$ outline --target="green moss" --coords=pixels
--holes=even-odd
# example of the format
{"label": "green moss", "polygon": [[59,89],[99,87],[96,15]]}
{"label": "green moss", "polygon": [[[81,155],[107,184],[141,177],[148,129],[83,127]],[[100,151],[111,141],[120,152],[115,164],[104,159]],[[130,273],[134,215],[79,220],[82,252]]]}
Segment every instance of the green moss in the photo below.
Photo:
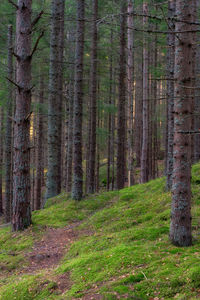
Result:
{"label": "green moss", "polygon": [[3,278],[0,282],[0,299],[15,299],[10,297],[12,290],[16,291],[16,299],[72,299],[77,297],[82,298],[88,290],[94,290],[102,294],[104,299],[147,299],[152,298],[175,299],[194,299],[199,296],[200,280],[200,273],[199,269],[200,259],[199,219],[200,215],[200,192],[198,180],[200,172],[200,165],[198,164],[193,167],[192,193],[193,192],[192,206],[194,242],[192,247],[186,248],[178,248],[170,244],[168,237],[170,217],[171,194],[165,192],[165,178],[158,179],[143,185],[138,185],[118,191],[92,195],[80,202],[72,201],[67,194],[62,194],[48,201],[45,209],[33,213],[33,227],[28,231],[14,235],[10,233],[9,228],[0,230],[0,250],[4,251],[0,255],[3,269],[11,270],[24,263],[23,253],[29,249],[35,240],[41,236],[39,232],[44,226],[62,227],[76,221],[83,221],[79,228],[84,233],[70,247],[69,251],[62,260],[56,272],[60,274],[70,272],[72,285],[63,297],[57,293],[56,284],[51,280],[45,281],[44,276],[26,276],[17,280]]}
{"label": "green moss", "polygon": [[24,276],[18,279],[20,279],[21,280],[16,280],[15,282],[8,285],[6,285],[1,289],[0,294],[1,298],[0,299],[9,300],[32,300],[32,299],[36,300],[53,299],[52,296],[56,288],[56,283],[52,281],[48,280],[47,280],[41,276]]}

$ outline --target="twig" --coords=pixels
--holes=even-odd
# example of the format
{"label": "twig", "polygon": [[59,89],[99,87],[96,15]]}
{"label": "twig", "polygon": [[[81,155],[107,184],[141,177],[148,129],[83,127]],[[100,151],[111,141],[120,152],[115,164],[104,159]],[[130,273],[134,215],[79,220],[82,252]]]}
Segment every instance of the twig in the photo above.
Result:
{"label": "twig", "polygon": [[23,88],[21,87],[15,82],[7,77],[5,78],[14,85],[20,90]]}
{"label": "twig", "polygon": [[37,24],[41,17],[44,12],[43,9],[33,21],[31,25],[32,28]]}
{"label": "twig", "polygon": [[143,271],[140,272],[144,275],[144,276],[147,281],[148,279]]}
{"label": "twig", "polygon": [[44,33],[44,31],[42,31],[42,32],[38,38],[36,42],[34,47],[30,56],[31,59],[33,55],[37,49],[40,39],[43,37]]}
{"label": "twig", "polygon": [[17,9],[19,8],[18,5],[11,0],[9,0],[7,1],[11,4]]}

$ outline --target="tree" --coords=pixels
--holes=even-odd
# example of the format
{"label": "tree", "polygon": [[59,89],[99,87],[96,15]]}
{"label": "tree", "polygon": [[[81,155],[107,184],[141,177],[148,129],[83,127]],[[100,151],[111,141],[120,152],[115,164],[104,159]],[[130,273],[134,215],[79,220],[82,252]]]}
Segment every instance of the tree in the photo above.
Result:
{"label": "tree", "polygon": [[14,155],[13,178],[13,206],[12,227],[13,231],[23,230],[28,227],[31,223],[30,192],[30,141],[29,137],[31,108],[31,63],[33,52],[31,49],[31,43],[32,23],[31,25],[32,4],[32,0],[18,0],[17,8],[16,27],[16,52],[15,56],[17,60],[16,63],[16,81],[15,85],[17,86],[16,93],[16,109],[14,123]]}
{"label": "tree", "polygon": [[126,160],[126,9],[127,7],[126,2],[123,2],[121,6],[120,23],[120,46],[119,69],[119,93],[118,108],[117,131],[117,173],[116,175],[117,189],[123,189],[125,182]]}
{"label": "tree", "polygon": [[134,139],[133,124],[133,105],[133,92],[134,94],[133,86],[134,64],[133,49],[134,45],[133,34],[133,14],[132,16],[133,10],[133,5],[132,0],[128,0],[128,6],[127,13],[128,11],[127,24],[128,30],[127,34],[128,38],[127,45],[128,50],[127,71],[127,82],[128,104],[128,117],[127,115],[128,121],[128,185],[131,186],[134,184],[134,169],[133,171],[134,163],[134,142],[133,137]]}
{"label": "tree", "polygon": [[59,121],[61,117],[61,112],[60,110],[61,106],[60,101],[61,103],[59,88],[61,88],[60,81],[62,76],[60,76],[61,68],[60,69],[59,59],[61,59],[62,55],[60,48],[60,37],[63,35],[60,33],[61,29],[61,24],[63,13],[63,0],[52,0],[51,13],[51,26],[50,49],[50,57],[49,80],[49,88],[48,111],[48,165],[46,199],[50,198],[59,194],[61,190],[60,175],[60,157],[61,137],[60,139],[61,131],[60,133],[61,126]]}
{"label": "tree", "polygon": [[83,192],[83,181],[82,158],[82,115],[83,93],[83,66],[84,44],[84,24],[85,0],[77,0],[77,29],[75,59],[75,74],[74,97],[74,120],[73,149],[73,154],[74,160],[73,175],[72,198],[76,200],[81,200]]}
{"label": "tree", "polygon": [[96,109],[97,111],[96,105],[97,99],[97,47],[98,33],[97,28],[98,6],[98,0],[93,0],[93,13],[92,32],[92,36],[91,57],[90,84],[91,84],[90,89],[90,112],[91,116],[90,117],[91,121],[90,125],[91,127],[90,131],[91,137],[90,136],[89,155],[89,169],[88,176],[89,174],[88,183],[88,192],[90,193],[94,193],[95,191],[95,173],[96,151],[96,132],[97,114]]}
{"label": "tree", "polygon": [[[6,124],[5,145],[5,215],[5,219],[7,223],[10,222],[11,214],[12,189],[12,123],[11,116],[12,118],[13,98],[13,90],[12,83],[8,81],[8,87],[9,91],[8,96],[6,114]],[[8,28],[8,78],[13,81],[13,30],[12,25],[9,25]]]}
{"label": "tree", "polygon": [[[173,115],[174,107],[174,75],[175,43],[175,35],[173,32],[168,34],[168,39],[167,60],[167,78],[169,79],[167,82],[167,113],[168,131],[167,135],[168,133],[167,143],[168,141],[167,150],[167,182],[166,184],[167,190],[171,190],[172,184],[173,161],[173,146],[174,124],[174,113]],[[169,18],[173,18],[175,14],[175,2],[176,1],[172,0],[168,2],[168,16]],[[169,29],[173,31],[174,31],[175,27],[174,21],[170,21],[169,24]]]}
{"label": "tree", "polygon": [[191,102],[194,98],[193,87],[194,89],[193,67],[192,61],[193,59],[193,35],[184,31],[188,31],[193,30],[192,22],[194,16],[195,0],[176,0],[176,15],[178,20],[184,20],[184,22],[176,22],[176,33],[175,70],[174,69],[175,84],[174,113],[174,140],[173,163],[172,199],[170,234],[170,239],[173,244],[180,246],[189,246],[192,244],[191,223],[191,143],[191,135],[186,133],[191,131],[191,116],[193,112]]}
{"label": "tree", "polygon": [[[143,135],[142,144],[141,165],[141,183],[144,183],[148,181],[148,145],[149,129],[148,125],[149,119],[149,105],[148,101],[149,97],[148,92],[149,88],[148,83],[148,46],[146,40],[146,38],[144,38],[143,53]],[[143,11],[144,15],[147,15],[148,15],[148,8],[147,3],[143,3]],[[148,21],[148,17],[144,16],[143,21],[144,28],[146,28]]]}

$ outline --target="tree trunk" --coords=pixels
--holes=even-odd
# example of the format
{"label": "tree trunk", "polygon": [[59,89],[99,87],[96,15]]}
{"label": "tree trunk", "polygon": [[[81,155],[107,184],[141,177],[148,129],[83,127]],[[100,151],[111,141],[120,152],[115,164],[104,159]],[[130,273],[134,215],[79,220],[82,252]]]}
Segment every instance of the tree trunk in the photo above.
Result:
{"label": "tree trunk", "polygon": [[82,159],[82,116],[83,94],[83,66],[84,44],[84,22],[85,0],[77,0],[77,38],[76,42],[75,65],[75,75],[74,98],[74,124],[73,147],[73,156],[74,160],[73,177],[72,198],[76,200],[81,200],[83,192],[83,182]]}
{"label": "tree trunk", "polygon": [[[111,158],[111,136],[112,132],[111,128],[112,122],[112,114],[109,110],[108,119],[108,138],[107,157],[107,191],[109,191],[110,187],[110,176]],[[110,57],[109,76],[110,81],[109,84],[109,104],[110,108],[112,104],[112,100],[113,94],[112,96],[113,88],[113,56],[112,52],[113,34],[113,30],[111,29],[110,41],[111,41]]]}
{"label": "tree trunk", "polygon": [[[6,124],[5,145],[5,212],[4,214],[6,223],[10,222],[11,218],[11,206],[12,196],[11,192],[12,192],[11,186],[12,182],[12,121],[10,117],[12,116],[13,98],[13,88],[12,83],[9,82],[8,86],[9,92],[7,103],[6,118]],[[8,78],[13,81],[13,30],[12,25],[9,25],[8,28]]]}
{"label": "tree trunk", "polygon": [[59,92],[60,84],[59,80],[60,76],[60,69],[59,58],[60,50],[59,52],[60,32],[60,25],[63,13],[62,14],[63,4],[63,0],[52,0],[51,17],[51,26],[50,49],[50,58],[49,81],[49,88],[48,111],[48,163],[47,182],[46,199],[53,197],[59,194],[61,185],[60,178],[60,165],[60,141],[61,143],[60,134],[59,119],[61,118],[60,111],[60,94]]}
{"label": "tree trunk", "polygon": [[120,48],[119,69],[120,67],[119,76],[119,98],[118,103],[117,138],[117,179],[116,177],[117,185],[117,189],[121,189],[124,187],[125,181],[126,159],[126,7],[127,9],[126,3],[123,3],[121,8],[120,23]]}
{"label": "tree trunk", "polygon": [[58,179],[57,177],[58,193],[62,192],[61,191],[62,185],[62,158],[63,154],[62,149],[62,129],[63,117],[62,113],[63,103],[63,64],[64,44],[64,29],[65,21],[64,23],[65,15],[65,0],[61,0],[61,10],[59,24],[60,29],[59,30],[59,47],[58,51],[59,67],[58,90],[58,111],[59,115],[58,120]]}
{"label": "tree trunk", "polygon": [[[173,163],[172,199],[171,221],[170,232],[170,238],[172,243],[179,246],[189,246],[192,244],[191,225],[191,135],[184,133],[191,130],[191,116],[192,112],[191,101],[193,101],[193,90],[189,87],[194,87],[193,68],[192,60],[193,58],[193,35],[186,33],[177,33],[175,59],[175,87],[174,110],[174,140]],[[175,30],[178,32],[193,30],[193,26],[189,23],[193,21],[193,12],[195,4],[195,0],[176,0],[176,14],[178,19],[186,21],[187,22],[176,22]]]}
{"label": "tree trunk", "polygon": [[3,146],[4,136],[3,132],[4,122],[4,110],[2,106],[0,108],[0,215],[3,214]]}
{"label": "tree trunk", "polygon": [[14,130],[14,157],[13,180],[13,206],[12,227],[13,231],[23,230],[28,227],[31,223],[30,190],[30,136],[29,138],[30,133],[31,85],[31,61],[32,57],[31,52],[31,35],[32,31],[31,20],[31,12],[32,0],[18,0],[17,16],[16,21],[16,54],[17,58],[16,71],[16,82],[17,86],[16,93],[16,106]]}
{"label": "tree trunk", "polygon": [[143,80],[142,73],[143,67],[142,50],[141,52],[139,48],[139,51],[137,51],[137,57],[135,61],[136,66],[136,70],[135,75],[136,73],[136,80],[135,78],[136,83],[135,90],[135,122],[134,126],[135,138],[135,142],[136,162],[136,167],[140,167],[141,165],[141,156],[142,144],[143,124],[143,114],[142,116],[143,110]]}
{"label": "tree trunk", "polygon": [[42,187],[42,178],[44,170],[43,169],[43,150],[42,152],[43,146],[43,137],[44,139],[43,123],[42,108],[44,101],[44,79],[41,74],[40,76],[40,80],[39,99],[39,106],[37,120],[37,130],[36,135],[37,133],[36,156],[36,170],[35,189],[35,210],[39,210],[42,206],[42,195],[41,191]]}
{"label": "tree trunk", "polygon": [[[175,48],[175,36],[172,32],[172,34],[168,34],[168,38],[167,59],[167,70],[166,74],[167,76],[170,80],[167,81],[167,107],[168,137],[167,142],[168,140],[167,153],[167,179],[166,186],[167,190],[171,190],[172,184],[173,161],[173,147],[174,125],[174,112],[173,114],[174,108],[174,70]],[[174,0],[172,0],[168,2],[168,16],[169,18],[173,18],[175,14],[175,12],[176,4]],[[175,25],[173,21],[169,21],[169,25],[171,30],[175,31]]]}
{"label": "tree trunk", "polygon": [[[141,183],[144,183],[148,181],[148,130],[148,118],[148,106],[149,108],[148,99],[148,49],[146,41],[144,37],[143,54],[143,134],[142,147],[141,168]],[[146,16],[148,13],[147,3],[143,3],[143,12]],[[145,28],[148,23],[148,18],[144,16],[143,23],[143,24]]]}
{"label": "tree trunk", "polygon": [[91,82],[90,93],[90,98],[91,108],[90,112],[91,116],[91,130],[89,158],[88,187],[88,192],[90,193],[94,193],[95,191],[95,174],[96,152],[96,130],[97,114],[96,109],[97,103],[97,46],[98,34],[97,29],[98,7],[98,0],[93,0],[93,12],[92,33],[92,38],[91,59],[90,81]]}
{"label": "tree trunk", "polygon": [[128,116],[127,114],[128,122],[128,185],[129,187],[133,185],[134,183],[134,148],[133,150],[134,146],[133,134],[134,136],[133,127],[133,101],[134,87],[133,89],[134,83],[134,61],[133,50],[134,44],[133,29],[133,14],[132,16],[133,10],[133,0],[128,0],[128,8],[127,13],[128,11],[127,24],[128,29],[127,32],[128,39],[127,43],[128,51],[127,72],[127,82],[128,104]]}

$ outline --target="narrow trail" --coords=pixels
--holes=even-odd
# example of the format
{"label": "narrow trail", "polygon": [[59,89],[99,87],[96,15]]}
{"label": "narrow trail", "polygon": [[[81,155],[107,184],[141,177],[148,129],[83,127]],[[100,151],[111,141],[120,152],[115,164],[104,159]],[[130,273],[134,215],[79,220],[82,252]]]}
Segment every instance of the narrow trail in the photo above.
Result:
{"label": "narrow trail", "polygon": [[40,241],[35,243],[31,252],[26,253],[25,256],[29,263],[29,265],[21,270],[21,273],[26,274],[32,274],[36,273],[41,270],[55,268],[58,264],[60,260],[64,255],[67,251],[67,250],[74,241],[79,234],[73,229],[80,225],[80,221],[76,223],[63,228],[47,228],[47,229],[43,237]]}
{"label": "narrow trail", "polygon": [[[28,266],[24,267],[18,274],[25,275],[33,275],[38,273],[42,270],[43,271],[51,272],[58,266],[61,259],[63,258],[70,246],[76,239],[81,233],[73,229],[78,227],[82,222],[80,221],[63,228],[47,228],[42,239],[34,244],[32,251],[25,254],[25,257],[28,261]],[[72,284],[69,273],[66,273],[53,277],[57,284],[56,289],[61,294],[65,292],[70,288]],[[98,300],[103,299],[101,295],[95,292],[95,290],[91,290],[88,294],[78,299],[89,300]]]}

